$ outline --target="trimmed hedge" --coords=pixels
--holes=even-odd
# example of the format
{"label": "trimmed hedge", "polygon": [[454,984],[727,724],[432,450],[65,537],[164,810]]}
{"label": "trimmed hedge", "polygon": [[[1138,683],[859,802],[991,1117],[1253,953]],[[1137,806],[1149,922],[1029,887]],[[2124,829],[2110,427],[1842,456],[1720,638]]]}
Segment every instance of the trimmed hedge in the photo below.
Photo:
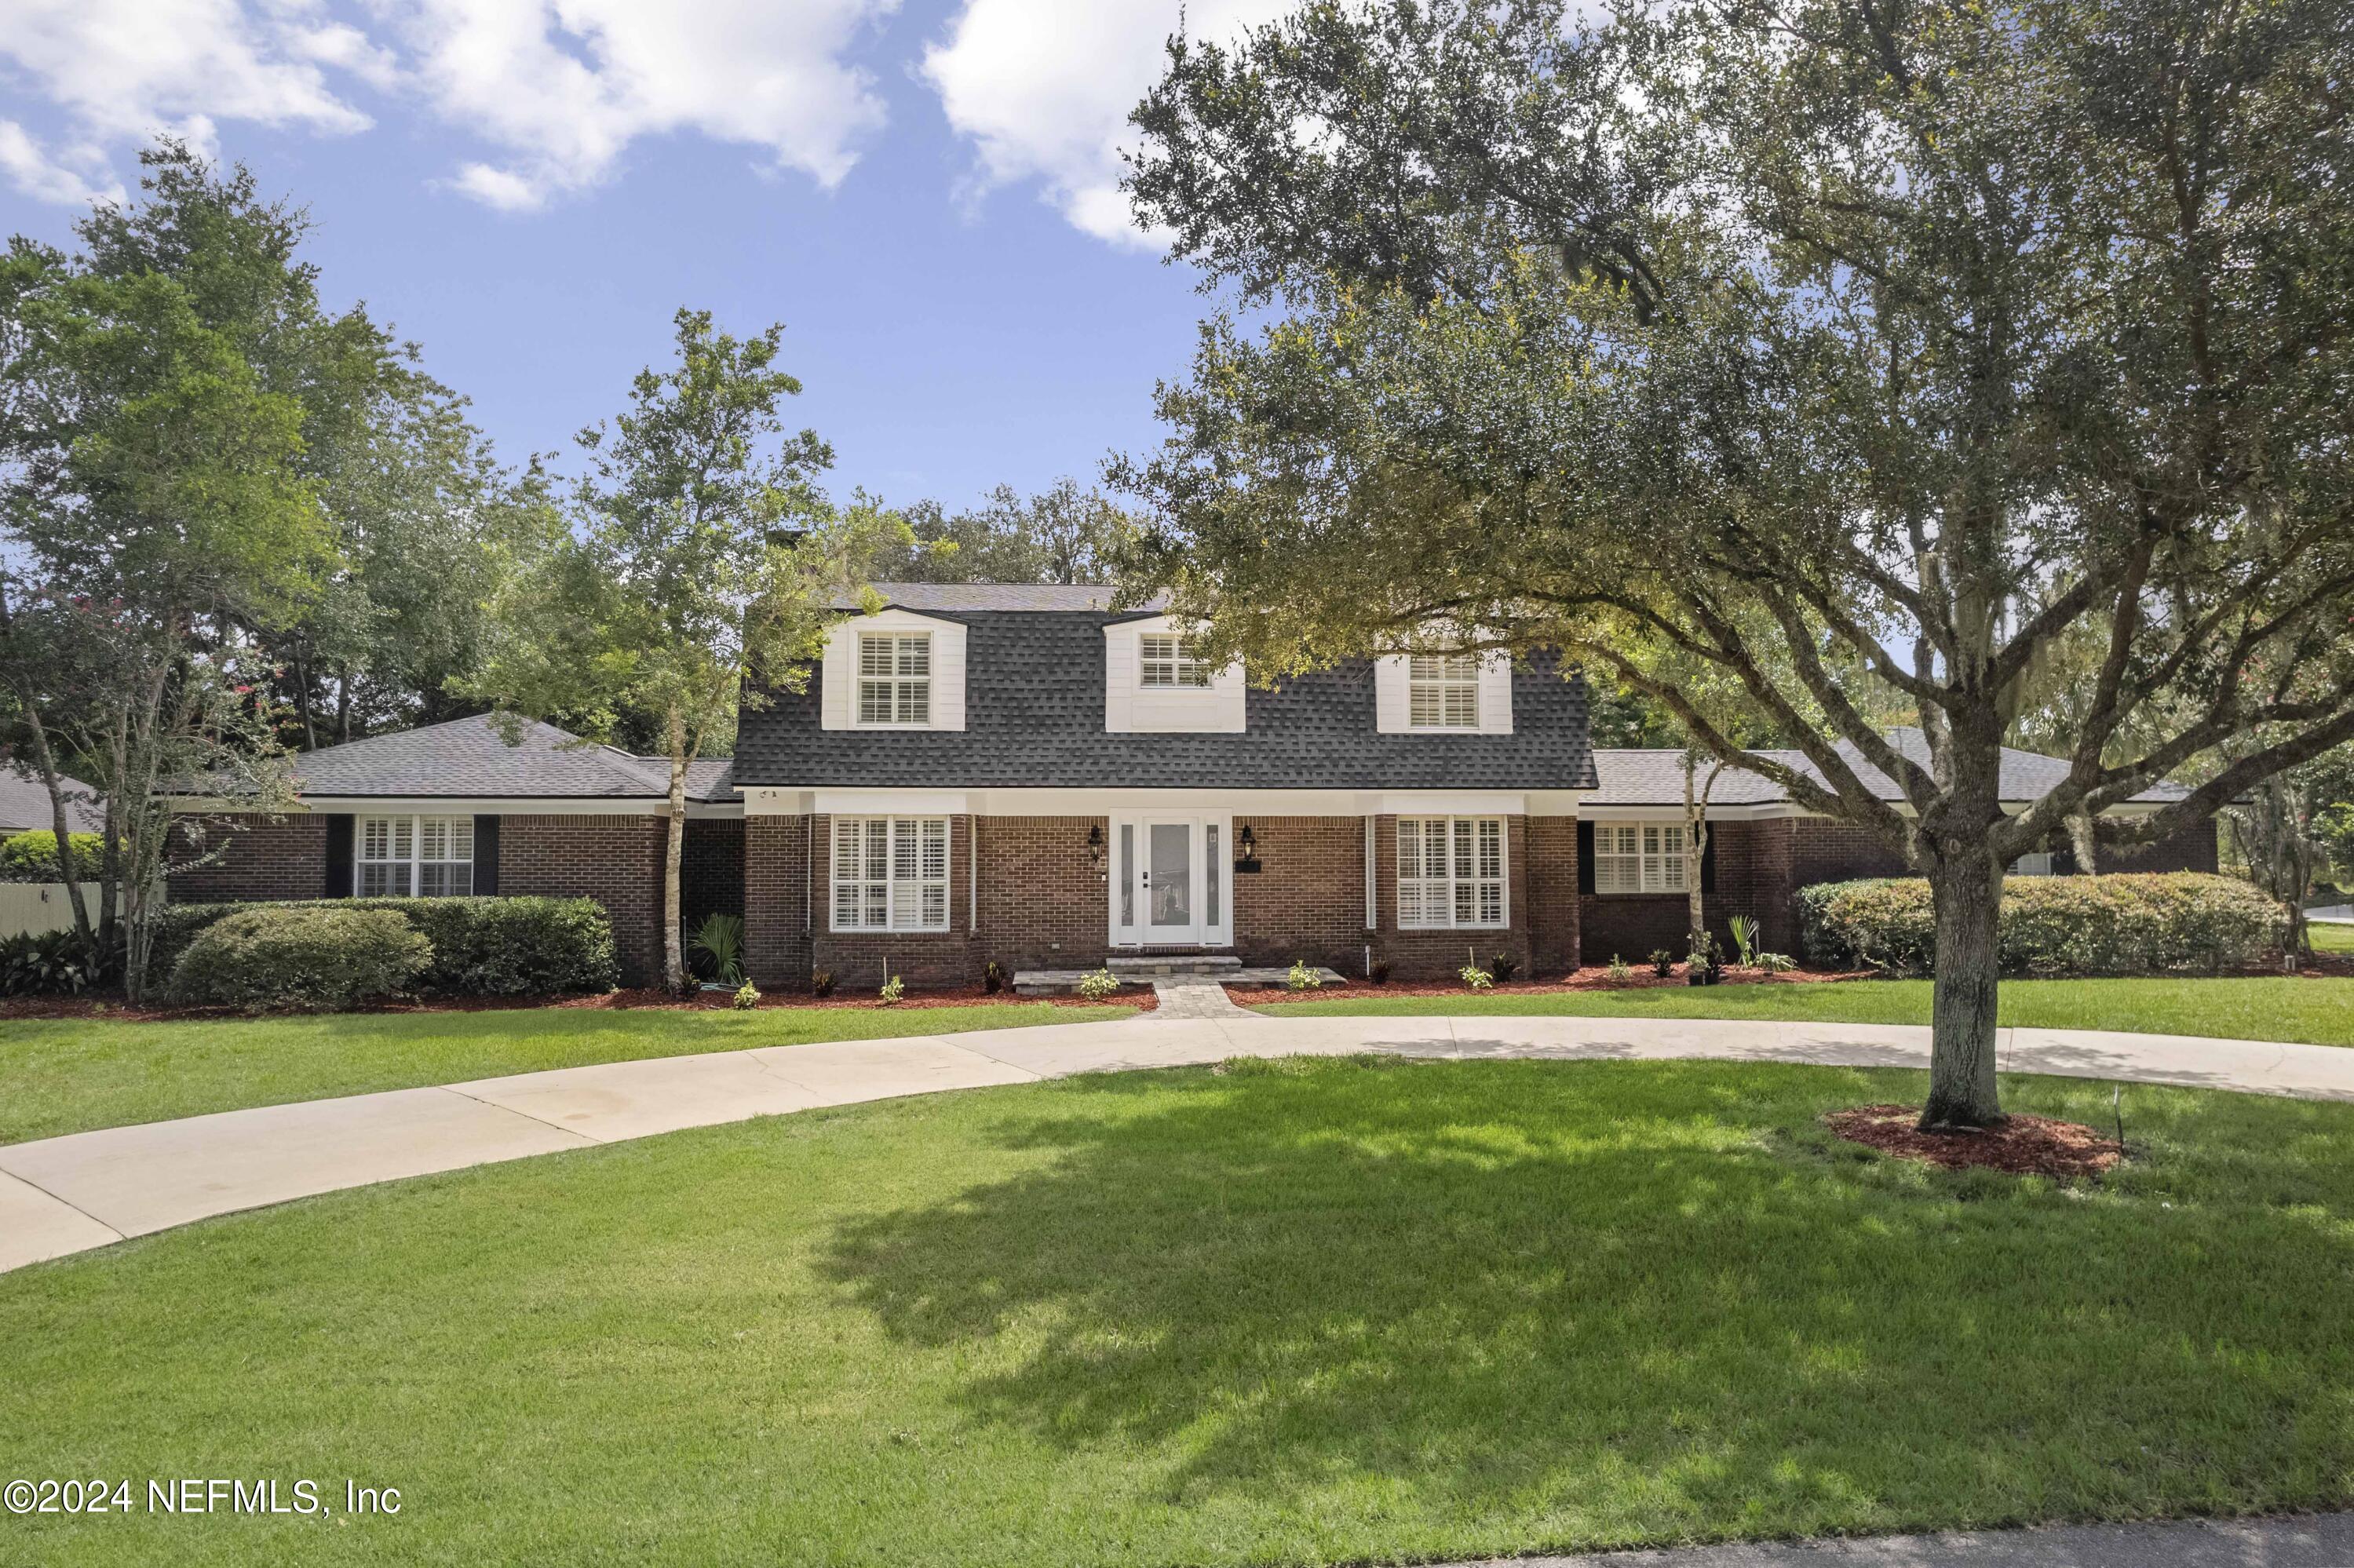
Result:
{"label": "trimmed hedge", "polygon": [[[1997,936],[2000,966],[2008,973],[2051,977],[2224,971],[2244,968],[2277,948],[2281,915],[2273,901],[2247,882],[2211,874],[2180,873],[2006,878]],[[1914,878],[1862,880],[1809,885],[1797,894],[1804,948],[1814,963],[1926,975],[1934,969],[1935,923],[1927,881]]]}
{"label": "trimmed hedge", "polygon": [[524,996],[610,991],[618,982],[618,966],[609,917],[603,907],[591,899],[523,896],[373,899],[174,905],[160,912],[150,963],[153,974],[176,973],[179,958],[206,929],[233,915],[253,910],[335,908],[395,914],[430,943],[430,959],[411,988],[422,993],[455,996]]}
{"label": "trimmed hedge", "polygon": [[337,1009],[410,992],[433,959],[433,945],[400,915],[386,909],[323,903],[244,908],[209,924],[188,943],[172,972],[171,990],[177,1000],[192,1003],[238,1006],[250,1010]]}
{"label": "trimmed hedge", "polygon": [[[0,882],[56,883],[69,880],[60,874],[54,831],[36,830],[15,834],[0,841]],[[94,882],[100,878],[103,835],[96,833],[70,833],[68,845],[74,870],[73,881]]]}

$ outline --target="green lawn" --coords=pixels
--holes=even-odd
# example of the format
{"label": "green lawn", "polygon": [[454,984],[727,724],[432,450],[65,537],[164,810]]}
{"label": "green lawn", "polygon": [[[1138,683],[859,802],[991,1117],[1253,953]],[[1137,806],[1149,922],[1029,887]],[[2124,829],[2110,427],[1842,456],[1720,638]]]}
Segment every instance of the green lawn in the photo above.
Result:
{"label": "green lawn", "polygon": [[[1920,1074],[1717,1064],[1416,1063],[1310,1059],[1036,1084],[761,1120],[341,1193],[0,1276],[0,1476],[271,1477],[399,1488],[398,1519],[0,1518],[0,1560],[73,1563],[1221,1564],[1390,1561],[1703,1539],[2347,1507],[2354,1487],[2354,1107],[2180,1090],[2129,1088],[2124,1110],[2139,1160],[2096,1190],[1934,1172],[1829,1139],[1816,1120],[1828,1107],[1920,1097]],[[2106,1123],[2109,1086],[2028,1077],[2006,1085],[2012,1107]]]}
{"label": "green lawn", "polygon": [[2354,952],[2354,925],[2316,922],[2307,924],[2311,945],[2317,952]]}
{"label": "green lawn", "polygon": [[[2005,1026],[2103,1029],[2354,1046],[2354,979],[2284,977],[2218,979],[2178,978],[2005,981],[2000,988],[2000,1017]],[[1271,1016],[1472,1014],[1753,1018],[1845,1022],[1928,1023],[1932,988],[1927,980],[1857,981],[1492,995],[1384,996],[1377,988],[1357,987],[1331,999],[1271,1004],[1257,1010]]]}
{"label": "green lawn", "polygon": [[426,1012],[162,1022],[0,1021],[0,1143],[241,1107],[623,1060],[824,1041],[955,1032],[1130,1016],[1129,1006],[1060,1007],[1040,1001],[970,1007],[723,1011],[551,1009]]}

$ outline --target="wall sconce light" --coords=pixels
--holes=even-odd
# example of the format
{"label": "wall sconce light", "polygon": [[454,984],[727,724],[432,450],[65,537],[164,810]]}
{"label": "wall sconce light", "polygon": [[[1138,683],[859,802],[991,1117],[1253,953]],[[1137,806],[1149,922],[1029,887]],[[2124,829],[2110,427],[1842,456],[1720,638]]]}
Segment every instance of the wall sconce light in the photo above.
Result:
{"label": "wall sconce light", "polygon": [[1104,832],[1100,824],[1090,824],[1086,842],[1086,849],[1090,867],[1099,873],[1103,870],[1106,850]]}
{"label": "wall sconce light", "polygon": [[1248,823],[1240,828],[1236,842],[1237,857],[1233,869],[1239,874],[1254,874],[1261,870],[1255,832]]}

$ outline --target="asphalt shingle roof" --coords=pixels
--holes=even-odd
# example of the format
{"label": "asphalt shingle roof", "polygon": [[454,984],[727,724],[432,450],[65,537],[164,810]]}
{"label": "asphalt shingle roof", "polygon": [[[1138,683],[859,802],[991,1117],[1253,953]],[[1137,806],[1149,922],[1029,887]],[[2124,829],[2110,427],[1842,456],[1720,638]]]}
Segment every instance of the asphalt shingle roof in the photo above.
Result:
{"label": "asphalt shingle roof", "polygon": [[[1106,585],[940,584],[879,582],[870,585],[889,607],[924,613],[939,613],[960,618],[966,614],[996,611],[1069,612],[1108,612],[1115,589]],[[1154,614],[1165,600],[1156,598],[1149,606],[1128,613],[1138,615]],[[859,600],[837,601],[836,608],[859,609]]]}
{"label": "asphalt shingle roof", "polygon": [[1376,731],[1373,665],[1363,659],[1247,692],[1245,733],[1105,733],[1105,624],[1123,618],[1098,610],[967,610],[966,731],[824,730],[818,681],[743,715],[736,758],[737,784],[790,788],[1110,788],[1572,789],[1593,785],[1585,684],[1563,679],[1555,660],[1543,657],[1513,672],[1513,735],[1396,735]]}
{"label": "asphalt shingle roof", "polygon": [[[1590,808],[1615,805],[1682,805],[1684,780],[1681,749],[1598,749],[1594,755],[1600,785],[1585,804]],[[2000,779],[2003,800],[2023,802],[2040,799],[2065,779],[2069,765],[2062,759],[2005,747],[2001,753]],[[1778,785],[1747,770],[1729,768],[1719,776],[1709,798],[1712,805],[1772,804],[1788,800],[1787,792]],[[1863,761],[1850,743],[1840,742],[1836,748],[1867,787],[1882,800],[1901,800],[1903,791],[1879,769]],[[1888,732],[1897,752],[1925,768],[1930,763],[1926,738],[1918,728],[1903,727]],[[2181,798],[2190,791],[2175,783],[2161,781],[2130,797],[2134,802],[2161,803]],[[1763,749],[1763,753],[1820,782],[1821,772],[1796,750]],[[1710,764],[1703,763],[1699,778],[1704,781]]]}
{"label": "asphalt shingle roof", "polygon": [[[54,810],[46,785],[38,774],[22,763],[0,762],[0,837],[29,831],[54,831]],[[69,832],[93,832],[102,831],[102,811],[90,787],[69,777],[63,780],[70,793],[67,804]]]}

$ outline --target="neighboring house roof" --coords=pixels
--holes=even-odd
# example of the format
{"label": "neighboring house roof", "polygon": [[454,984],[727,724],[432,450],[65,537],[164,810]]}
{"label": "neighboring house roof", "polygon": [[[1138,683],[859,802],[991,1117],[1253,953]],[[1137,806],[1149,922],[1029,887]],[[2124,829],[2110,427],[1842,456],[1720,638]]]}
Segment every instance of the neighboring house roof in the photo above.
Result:
{"label": "neighboring house roof", "polygon": [[[1105,585],[940,584],[879,582],[870,585],[887,606],[921,613],[962,614],[996,611],[1066,612],[1110,612],[1114,588]],[[1166,598],[1157,598],[1128,614],[1141,615],[1157,614]],[[835,609],[861,608],[859,599],[836,601]]]}
{"label": "neighboring house roof", "polygon": [[[0,763],[0,837],[30,831],[55,831],[55,813],[48,788],[39,774],[20,762]],[[69,832],[94,832],[101,831],[103,815],[93,789],[69,776],[62,780],[69,791],[67,809]]]}
{"label": "neighboring house roof", "polygon": [[[1675,748],[1654,749],[1598,749],[1594,753],[1600,788],[1584,802],[1588,810],[1611,806],[1681,806],[1684,800],[1683,752]],[[2001,753],[1999,783],[2003,801],[2031,802],[2063,782],[2070,765],[2062,759],[2005,747]],[[1708,799],[1712,804],[1724,806],[1787,802],[1789,796],[1780,785],[1744,769],[1728,768],[1718,777]],[[1840,741],[1836,748],[1865,786],[1882,800],[1901,800],[1903,795],[1893,780],[1864,760],[1850,743]],[[1887,733],[1900,755],[1927,768],[1930,757],[1925,736],[1918,728],[1902,727]],[[2180,799],[2190,791],[2179,785],[2162,780],[2128,798],[2132,802],[2156,804]],[[1822,774],[1796,750],[1761,749],[1761,755],[1781,761],[1821,783]],[[1706,780],[1711,763],[1702,762],[1694,789]]]}
{"label": "neighboring house roof", "polygon": [[[988,789],[1004,788],[1578,789],[1595,783],[1587,736],[1587,687],[1563,677],[1556,661],[1544,656],[1515,668],[1512,678],[1514,734],[1380,734],[1372,662],[1357,660],[1246,693],[1246,730],[1240,733],[1106,732],[1104,625],[1124,617],[1101,611],[961,610],[956,617],[968,627],[964,731],[822,729],[819,681],[742,715],[734,777],[742,787]],[[957,588],[940,593],[1071,593],[1103,590]]]}
{"label": "neighboring house roof", "polygon": [[[667,762],[660,758],[640,758],[609,746],[586,742],[553,725],[523,723],[519,744],[510,746],[489,717],[479,715],[344,743],[302,754],[292,759],[297,789],[306,798],[447,798],[459,799],[641,800],[668,795]],[[699,801],[737,798],[726,779],[729,758],[699,758],[689,765],[688,796]]]}

